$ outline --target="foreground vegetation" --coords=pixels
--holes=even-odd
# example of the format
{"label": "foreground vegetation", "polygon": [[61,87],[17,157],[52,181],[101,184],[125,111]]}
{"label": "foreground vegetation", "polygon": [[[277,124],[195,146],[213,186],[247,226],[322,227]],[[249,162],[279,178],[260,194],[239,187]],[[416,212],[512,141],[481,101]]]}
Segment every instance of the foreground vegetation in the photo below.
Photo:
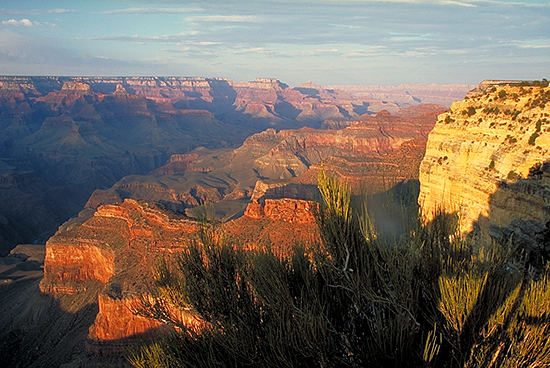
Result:
{"label": "foreground vegetation", "polygon": [[[550,279],[550,268],[534,269],[527,264],[525,254],[510,244],[491,243],[473,246],[468,240],[458,235],[452,216],[440,215],[430,224],[413,226],[400,240],[388,241],[377,236],[367,210],[352,205],[350,188],[321,172],[318,185],[322,199],[317,217],[322,236],[322,245],[309,249],[297,245],[290,258],[277,257],[269,248],[253,251],[242,251],[237,244],[229,244],[208,225],[202,229],[199,242],[193,245],[174,262],[161,261],[156,271],[158,298],[144,300],[141,313],[175,325],[178,332],[159,338],[131,355],[130,360],[135,367],[461,367],[541,367],[550,365]],[[182,309],[202,320],[202,329],[191,328],[181,323],[175,312]]]}

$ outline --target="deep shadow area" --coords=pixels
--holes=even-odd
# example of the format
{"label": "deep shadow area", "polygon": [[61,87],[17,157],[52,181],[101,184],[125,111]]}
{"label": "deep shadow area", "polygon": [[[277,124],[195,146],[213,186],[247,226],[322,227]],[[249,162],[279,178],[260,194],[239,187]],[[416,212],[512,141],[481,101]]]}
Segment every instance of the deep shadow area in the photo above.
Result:
{"label": "deep shadow area", "polygon": [[288,198],[295,199],[314,200],[318,200],[319,196],[319,192],[316,185],[309,184],[295,183],[290,183],[278,186],[267,189],[261,200],[270,199]]}
{"label": "deep shadow area", "polygon": [[550,161],[546,161],[532,167],[527,178],[521,178],[511,170],[507,180],[502,180],[498,185],[497,191],[491,195],[489,202],[489,217],[480,217],[474,224],[474,232],[469,235],[481,243],[493,240],[506,245],[513,244],[518,247],[518,251],[524,251],[529,263],[540,269],[543,262],[549,259],[550,251],[550,239],[547,235],[549,231],[550,211]]}
{"label": "deep shadow area", "polygon": [[317,89],[304,87],[295,87],[293,89],[298,91],[303,94],[307,95],[308,97],[320,99],[319,92]]}
{"label": "deep shadow area", "polygon": [[[86,293],[71,295],[62,295],[55,297],[40,293],[39,284],[43,277],[43,246],[35,246],[16,247],[17,252],[32,251],[30,258],[24,252],[0,258],[0,301],[0,366],[8,368],[23,367],[78,367],[87,366],[112,368],[130,366],[122,356],[103,358],[89,356],[85,349],[85,344],[89,328],[93,323],[98,312],[97,296],[102,286],[91,282]],[[42,255],[35,249],[42,247]]]}
{"label": "deep shadow area", "polygon": [[285,101],[278,103],[274,106],[275,112],[279,115],[289,119],[296,119],[301,112],[300,110],[296,108],[291,104]]}

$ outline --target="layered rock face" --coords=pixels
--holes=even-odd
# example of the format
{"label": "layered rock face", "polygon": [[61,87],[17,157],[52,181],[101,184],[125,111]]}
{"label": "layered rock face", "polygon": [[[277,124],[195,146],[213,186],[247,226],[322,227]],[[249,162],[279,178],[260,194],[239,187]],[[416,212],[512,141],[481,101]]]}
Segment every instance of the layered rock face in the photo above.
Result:
{"label": "layered rock face", "polygon": [[[167,212],[155,205],[128,199],[117,205],[103,205],[94,211],[83,211],[79,217],[68,222],[47,242],[44,266],[44,277],[40,284],[41,292],[52,295],[83,294],[101,288],[97,299],[98,311],[94,324],[90,328],[86,344],[88,352],[98,355],[120,354],[138,339],[150,336],[155,331],[168,328],[155,321],[135,314],[141,296],[146,294],[152,282],[152,269],[159,257],[170,257],[186,249],[189,243],[197,240],[195,234],[199,229],[198,223]],[[292,246],[299,242],[307,245],[317,241],[318,232],[312,212],[312,202],[296,199],[285,198],[281,199],[267,199],[261,209],[261,215],[253,218],[247,215],[223,225],[229,242],[245,249],[255,249],[267,243],[273,244],[273,250],[282,256],[288,255]],[[201,322],[179,310],[182,321],[192,328],[200,328]]]}
{"label": "layered rock face", "polygon": [[348,181],[357,192],[375,193],[383,191],[402,180],[417,179],[418,167],[423,156],[428,132],[432,128],[438,113],[444,111],[444,107],[435,105],[420,105],[413,108],[402,110],[399,116],[391,115],[387,110],[361,120],[346,121],[346,127],[338,129],[322,129],[304,128],[296,130],[276,130],[271,128],[248,137],[239,148],[232,150],[213,150],[197,149],[188,154],[172,156],[168,164],[156,170],[153,175],[126,177],[107,190],[96,190],[87,203],[89,207],[109,203],[119,203],[126,198],[131,198],[162,202],[173,210],[191,215],[190,208],[216,202],[216,207],[220,212],[219,220],[225,220],[237,214],[249,197],[253,202],[262,196],[269,199],[289,198],[310,200],[314,198],[314,188],[317,181],[317,173],[321,166]]}
{"label": "layered rock face", "polygon": [[296,182],[308,184],[316,184],[316,171],[322,166],[326,169],[334,172],[358,189],[362,186],[366,192],[382,191],[393,183],[406,179],[416,178],[416,171],[424,152],[424,147],[427,135],[432,128],[438,113],[444,110],[443,106],[425,105],[407,113],[407,109],[402,111],[403,117],[393,115],[384,110],[372,117],[366,117],[362,120],[345,121],[345,127],[339,129],[317,130],[306,128],[298,130],[282,130],[278,132],[271,129],[247,138],[239,150],[246,150],[256,157],[253,164],[259,180],[263,178],[276,179],[291,179]]}
{"label": "layered rock face", "polygon": [[315,223],[315,218],[313,213],[313,209],[315,202],[304,200],[285,198],[280,199],[266,199],[263,206],[258,202],[254,202],[248,205],[245,211],[244,215],[253,219],[260,219],[265,218],[273,220],[281,220],[286,222],[302,224],[307,223]]}
{"label": "layered rock face", "polygon": [[[134,315],[132,307],[147,288],[147,280],[151,281],[151,270],[158,256],[172,254],[183,250],[199,227],[196,223],[185,219],[171,218],[161,210],[132,200],[127,200],[119,205],[100,206],[92,215],[83,213],[81,217],[67,223],[47,242],[44,275],[39,288],[46,294],[65,294],[86,293],[88,289],[103,285],[103,289],[98,298],[99,311],[94,324],[90,329],[88,348],[98,354],[120,353],[122,346],[127,346],[128,342],[123,339],[136,335],[147,335],[160,326],[158,322]],[[106,340],[113,340],[113,344],[102,344]]]}
{"label": "layered rock face", "polygon": [[533,242],[536,234],[550,218],[550,87],[545,83],[518,83],[491,81],[482,84],[465,99],[452,104],[450,110],[440,115],[434,128],[429,135],[425,156],[420,167],[420,190],[419,203],[426,219],[430,220],[437,211],[458,212],[461,232],[476,232],[482,239],[515,237],[528,243]]}
{"label": "layered rock face", "polygon": [[18,243],[38,241],[44,242],[60,224],[77,214],[95,189],[109,187],[124,176],[131,174],[145,174],[165,164],[171,154],[184,153],[200,145],[215,147],[236,146],[249,134],[245,129],[238,131],[219,121],[207,110],[179,109],[169,105],[163,105],[143,96],[129,93],[121,84],[115,84],[111,91],[101,89],[102,84],[75,78],[29,78],[1,77],[0,90],[0,256]]}

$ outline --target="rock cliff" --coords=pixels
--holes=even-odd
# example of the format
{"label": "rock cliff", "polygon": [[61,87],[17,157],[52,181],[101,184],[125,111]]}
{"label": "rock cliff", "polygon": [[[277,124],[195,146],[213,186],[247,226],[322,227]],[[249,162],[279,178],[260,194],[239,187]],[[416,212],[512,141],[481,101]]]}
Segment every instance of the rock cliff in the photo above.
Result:
{"label": "rock cliff", "polygon": [[431,219],[436,211],[458,212],[462,232],[473,232],[483,239],[514,237],[533,244],[536,233],[541,231],[550,219],[550,87],[544,82],[524,83],[505,81],[489,81],[483,83],[463,100],[453,103],[449,111],[440,115],[434,129],[429,134],[425,156],[420,167],[420,190],[419,203],[426,220]]}
{"label": "rock cliff", "polygon": [[278,131],[272,128],[247,137],[240,148],[212,150],[201,148],[186,154],[173,155],[168,164],[156,170],[150,175],[125,177],[108,190],[95,190],[86,206],[94,208],[101,204],[120,203],[127,198],[161,202],[171,210],[193,216],[194,207],[215,202],[216,218],[223,221],[241,216],[248,199],[254,201],[263,196],[269,199],[291,198],[309,200],[314,199],[318,171],[321,166],[350,182],[356,192],[363,191],[370,194],[384,191],[402,180],[417,179],[418,167],[423,156],[428,132],[432,128],[438,113],[444,111],[444,107],[436,105],[420,105],[413,108],[402,110],[399,117],[383,111],[365,120],[352,120],[340,125],[340,129],[319,129],[307,128]]}
{"label": "rock cliff", "polygon": [[151,270],[159,256],[166,256],[182,251],[193,238],[193,234],[200,228],[195,222],[184,219],[171,217],[166,213],[156,207],[126,199],[122,204],[101,206],[95,211],[89,211],[63,225],[57,233],[46,243],[46,255],[44,265],[44,277],[40,284],[41,292],[52,295],[87,293],[89,288],[102,288],[97,301],[99,308],[94,324],[90,328],[88,339],[88,348],[90,352],[101,355],[115,353],[119,354],[137,336],[148,336],[153,331],[159,328],[160,324],[152,320],[135,315],[133,311],[138,297],[146,292],[148,283],[151,279]]}

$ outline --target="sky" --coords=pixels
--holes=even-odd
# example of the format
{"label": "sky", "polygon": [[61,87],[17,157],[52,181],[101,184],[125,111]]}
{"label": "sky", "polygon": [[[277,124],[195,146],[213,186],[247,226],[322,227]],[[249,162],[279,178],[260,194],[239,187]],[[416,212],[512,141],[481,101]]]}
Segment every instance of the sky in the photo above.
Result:
{"label": "sky", "polygon": [[277,78],[291,86],[310,81],[323,85],[396,85],[404,83],[459,83],[476,84],[485,79],[550,79],[550,0],[298,0],[266,1],[262,0],[156,1],[121,0],[95,1],[1,0],[0,5],[0,75],[115,76],[181,76],[224,77],[237,81],[248,81],[257,78]]}

